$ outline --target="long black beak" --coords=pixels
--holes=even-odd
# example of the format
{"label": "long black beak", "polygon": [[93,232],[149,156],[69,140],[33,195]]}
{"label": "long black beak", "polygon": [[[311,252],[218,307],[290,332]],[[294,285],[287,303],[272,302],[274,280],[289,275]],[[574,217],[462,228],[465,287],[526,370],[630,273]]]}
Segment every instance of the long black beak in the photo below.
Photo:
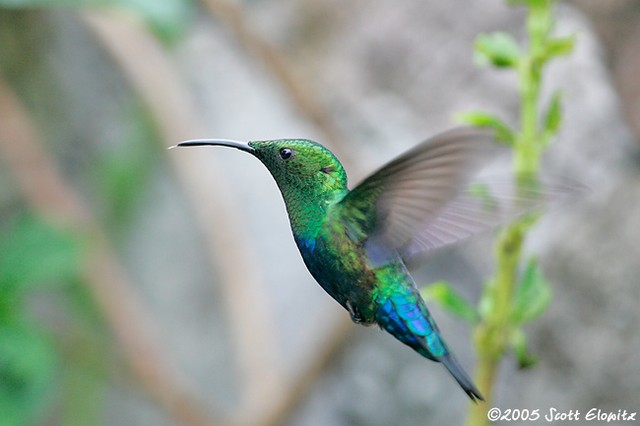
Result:
{"label": "long black beak", "polygon": [[253,153],[255,150],[245,142],[223,139],[193,139],[181,142],[176,145],[170,147],[169,149],[180,147],[207,146],[224,146],[238,149],[246,152]]}

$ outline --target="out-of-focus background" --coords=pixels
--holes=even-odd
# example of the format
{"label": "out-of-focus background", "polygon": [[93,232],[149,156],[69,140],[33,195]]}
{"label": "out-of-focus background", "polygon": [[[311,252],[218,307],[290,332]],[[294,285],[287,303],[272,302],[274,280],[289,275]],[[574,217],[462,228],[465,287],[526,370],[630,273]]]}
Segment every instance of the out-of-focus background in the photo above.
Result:
{"label": "out-of-focus background", "polygon": [[[454,425],[462,423],[468,399],[440,366],[426,361],[379,330],[355,326],[307,273],[291,237],[281,197],[266,170],[254,158],[229,149],[165,150],[186,137],[220,137],[244,140],[289,137],[313,138],[327,145],[343,160],[353,184],[382,163],[434,133],[454,126],[453,114],[474,108],[494,111],[513,124],[517,118],[517,90],[515,76],[473,64],[473,39],[480,33],[501,29],[522,38],[524,12],[501,1],[440,1],[184,0],[0,1],[0,425],[173,425],[283,424],[292,425]],[[545,158],[545,170],[587,184],[587,195],[547,215],[533,233],[527,250],[538,255],[555,294],[549,312],[529,327],[531,351],[540,359],[535,368],[520,372],[512,359],[502,365],[494,403],[501,408],[640,410],[640,247],[640,3],[636,0],[575,0],[558,5],[558,33],[579,36],[574,54],[554,62],[544,80],[549,92],[560,86],[566,99],[563,129]],[[490,236],[483,236],[437,255],[414,274],[421,285],[445,278],[473,302],[490,272]],[[474,360],[468,325],[433,307],[434,315],[462,363],[470,370]]]}

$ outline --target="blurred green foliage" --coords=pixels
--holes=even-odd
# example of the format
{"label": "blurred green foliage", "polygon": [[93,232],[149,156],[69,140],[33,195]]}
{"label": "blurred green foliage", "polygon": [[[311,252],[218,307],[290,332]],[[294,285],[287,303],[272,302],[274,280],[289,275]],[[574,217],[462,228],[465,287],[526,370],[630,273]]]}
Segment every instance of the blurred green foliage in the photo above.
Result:
{"label": "blurred green foliage", "polygon": [[466,320],[472,323],[476,322],[479,318],[477,310],[453,288],[451,284],[445,281],[439,281],[421,289],[421,295],[428,301],[432,300],[436,302],[443,308],[452,314],[458,317]]}
{"label": "blurred green foliage", "polygon": [[52,379],[58,363],[57,348],[49,331],[35,319],[29,308],[29,298],[35,293],[53,289],[62,289],[79,276],[81,239],[68,232],[56,228],[36,217],[21,215],[0,228],[0,414],[0,425],[19,425],[32,421],[47,405],[55,389]]}
{"label": "blurred green foliage", "polygon": [[551,301],[552,291],[548,282],[544,277],[536,259],[531,258],[521,275],[514,299],[513,305],[512,322],[517,325],[521,325],[531,321],[539,317],[546,309]]}
{"label": "blurred green foliage", "polygon": [[[70,224],[74,230],[60,228],[18,202],[20,195],[6,168],[1,167],[0,175],[0,426],[16,426],[49,423],[74,426],[102,423],[103,407],[117,353],[82,274],[91,245],[79,224]],[[77,110],[87,108],[82,102],[92,98],[69,96],[67,90],[80,90],[80,86],[66,87],[59,74],[51,72],[52,62],[46,59],[47,42],[52,36],[48,10],[2,10],[3,6],[18,7],[108,5],[128,2],[12,1],[0,0],[0,21],[13,24],[0,26],[0,38],[8,48],[0,56],[0,74],[20,98],[45,145],[44,149],[63,170],[74,192],[80,192],[110,237],[122,240],[130,229],[144,200],[160,159],[156,126],[146,107],[129,89],[124,78],[104,71],[98,78],[109,78],[113,96],[106,99],[96,98],[95,119],[119,128],[114,132],[96,133],[90,114],[78,117]],[[145,7],[169,7],[162,2],[135,1]]]}
{"label": "blurred green foliage", "polygon": [[[89,244],[82,235],[58,228],[32,214],[22,212],[3,224],[4,217],[0,216],[0,331],[0,426],[31,424],[52,406],[57,406],[64,425],[99,424],[107,377],[105,371],[110,353],[102,320],[82,282],[81,273]],[[155,141],[156,134],[148,116],[140,106],[134,107],[129,117],[135,122],[125,143],[101,156],[94,166],[93,196],[98,200],[99,214],[112,236],[123,235],[129,227],[150,180],[158,157]],[[55,330],[41,318],[31,302],[36,298],[55,299],[54,303],[62,303],[68,317],[60,326],[63,330]]]}
{"label": "blurred green foliage", "polygon": [[[0,215],[0,426],[10,426],[33,424],[53,406],[57,407],[64,425],[99,424],[107,378],[105,371],[110,354],[101,316],[83,284],[81,274],[90,245],[82,235],[58,228],[34,215],[23,212],[8,220]],[[96,193],[102,205],[100,209],[105,225],[113,235],[122,235],[128,228],[153,170],[152,164],[157,157],[150,123],[140,111],[131,117],[138,122],[129,142],[103,159],[96,167]],[[33,301],[44,298],[65,311],[66,317],[54,328],[49,324]]]}
{"label": "blurred green foliage", "polygon": [[0,7],[13,8],[29,8],[90,7],[109,7],[126,9],[132,11],[145,21],[159,38],[166,42],[176,41],[186,30],[195,11],[196,5],[195,0],[67,0],[0,0]]}
{"label": "blurred green foliage", "polygon": [[[76,276],[79,250],[78,242],[74,236],[54,228],[45,222],[34,217],[26,216],[14,220],[4,229],[0,237],[0,274],[3,292],[7,295],[11,294],[20,297],[33,288],[47,284],[58,284]],[[9,318],[4,314],[10,312],[14,305],[5,306],[0,299],[0,318]]]}
{"label": "blurred green foliage", "polygon": [[520,50],[516,41],[511,35],[501,32],[495,32],[490,34],[482,34],[476,38],[474,54],[476,62],[481,65],[492,65],[499,68],[506,68],[516,66],[520,57]]}
{"label": "blurred green foliage", "polygon": [[114,149],[101,152],[95,164],[93,187],[98,195],[97,199],[100,204],[100,214],[110,233],[119,236],[128,230],[137,209],[144,197],[153,172],[160,159],[157,148],[158,135],[154,123],[144,107],[135,101],[127,107],[129,122],[128,131],[125,137],[125,143]]}
{"label": "blurred green foliage", "polygon": [[57,363],[55,348],[47,335],[31,325],[13,324],[0,324],[0,414],[0,425],[12,426],[26,424],[34,420],[41,413],[52,396],[53,388],[52,379]]}

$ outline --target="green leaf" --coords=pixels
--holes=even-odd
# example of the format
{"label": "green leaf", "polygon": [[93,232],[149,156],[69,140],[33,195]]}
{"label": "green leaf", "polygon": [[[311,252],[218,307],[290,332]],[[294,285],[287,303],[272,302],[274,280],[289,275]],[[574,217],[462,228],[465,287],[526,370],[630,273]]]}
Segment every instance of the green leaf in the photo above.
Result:
{"label": "green leaf", "polygon": [[490,317],[495,308],[495,282],[491,280],[485,283],[484,291],[482,293],[480,299],[478,303],[478,311],[480,318],[485,319]]}
{"label": "green leaf", "polygon": [[533,8],[542,8],[547,6],[551,0],[508,0],[508,3],[514,5],[523,4]]}
{"label": "green leaf", "polygon": [[553,38],[547,40],[545,44],[544,57],[545,60],[555,57],[565,56],[571,53],[575,45],[576,39],[576,35],[570,35],[572,36]]}
{"label": "green leaf", "polygon": [[422,289],[421,292],[422,296],[427,300],[433,300],[446,310],[458,317],[462,318],[470,322],[477,322],[479,318],[475,308],[471,305],[448,283],[444,281],[439,281]]}
{"label": "green leaf", "polygon": [[13,222],[0,236],[0,288],[2,292],[22,291],[36,284],[55,283],[65,282],[79,274],[79,262],[80,244],[78,239],[75,235],[55,228],[41,220],[31,217],[22,217]]}
{"label": "green leaf", "polygon": [[46,406],[53,392],[52,377],[55,370],[56,358],[53,348],[46,338],[25,326],[10,326],[2,325],[0,329],[0,414],[0,426],[27,424],[32,424]]}
{"label": "green leaf", "polygon": [[486,65],[491,64],[499,68],[510,67],[515,67],[520,59],[520,50],[516,42],[511,35],[501,32],[495,32],[490,34],[483,34],[477,37],[475,43],[475,55],[476,61],[482,65]]}
{"label": "green leaf", "polygon": [[515,135],[511,128],[502,120],[491,114],[481,111],[470,111],[468,112],[460,113],[456,115],[456,119],[460,122],[479,127],[488,127],[493,128],[496,132],[496,141],[509,145],[513,145],[515,140]]}
{"label": "green leaf", "polygon": [[562,96],[560,91],[556,91],[553,96],[545,114],[543,126],[544,138],[546,144],[558,131],[562,123]]}
{"label": "green leaf", "polygon": [[529,368],[533,366],[537,363],[537,358],[528,351],[527,344],[527,339],[525,333],[520,329],[516,329],[511,332],[510,341],[520,368],[524,369]]}
{"label": "green leaf", "polygon": [[547,308],[551,300],[552,293],[550,285],[543,276],[541,271],[535,258],[531,258],[522,276],[516,293],[514,307],[512,314],[513,321],[517,324],[523,324],[539,317]]}

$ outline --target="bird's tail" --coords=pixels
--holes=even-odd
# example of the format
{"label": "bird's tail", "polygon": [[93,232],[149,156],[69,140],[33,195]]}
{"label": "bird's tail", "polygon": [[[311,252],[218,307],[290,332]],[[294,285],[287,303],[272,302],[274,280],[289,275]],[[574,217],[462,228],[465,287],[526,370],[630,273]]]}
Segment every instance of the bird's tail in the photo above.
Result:
{"label": "bird's tail", "polygon": [[411,286],[396,286],[387,290],[388,293],[385,298],[380,297],[376,299],[379,304],[376,316],[377,322],[397,339],[409,346],[425,357],[434,361],[441,362],[473,401],[484,400],[482,396],[457,360],[448,348],[426,306],[415,287]]}
{"label": "bird's tail", "polygon": [[438,357],[437,361],[441,362],[455,379],[471,399],[472,401],[476,402],[479,400],[484,402],[484,398],[475,386],[471,378],[467,374],[466,372],[452,353],[448,353],[442,357]]}

